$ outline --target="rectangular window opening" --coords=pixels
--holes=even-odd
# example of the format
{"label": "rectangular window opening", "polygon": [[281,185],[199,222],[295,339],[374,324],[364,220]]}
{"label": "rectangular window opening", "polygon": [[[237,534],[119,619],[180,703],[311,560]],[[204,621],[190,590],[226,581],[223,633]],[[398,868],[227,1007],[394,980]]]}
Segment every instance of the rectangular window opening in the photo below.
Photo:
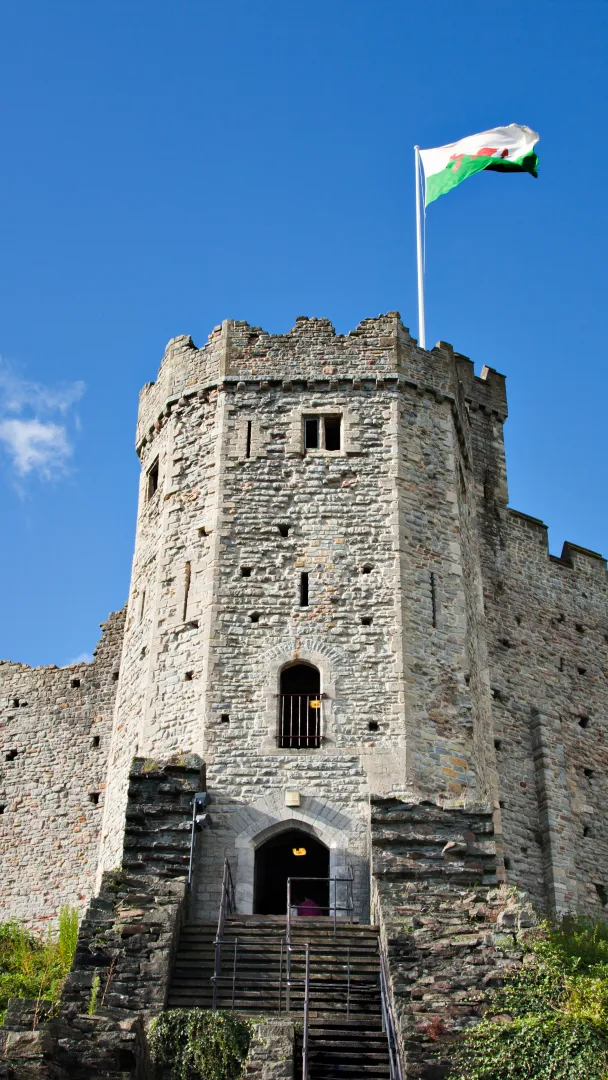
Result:
{"label": "rectangular window opening", "polygon": [[251,458],[252,429],[252,422],[250,419],[247,423],[246,446],[246,458]]}
{"label": "rectangular window opening", "polygon": [[319,449],[319,421],[318,417],[306,419],[304,423],[305,431],[305,449]]}
{"label": "rectangular window opening", "polygon": [[159,481],[159,459],[157,458],[150,468],[147,475],[147,499],[150,500],[157,490]]}
{"label": "rectangular window opening", "polygon": [[191,581],[191,562],[187,561],[185,567],[184,596],[183,602],[182,621],[184,624],[187,620],[187,615],[189,594]]}
{"label": "rectangular window opening", "polygon": [[326,416],[324,419],[325,450],[333,452],[341,450],[341,416]]}
{"label": "rectangular window opening", "polygon": [[432,610],[432,624],[433,628],[437,628],[437,603],[436,580],[436,576],[434,572],[430,572],[430,579],[431,604]]}
{"label": "rectangular window opening", "polygon": [[309,603],[309,575],[307,571],[300,574],[300,607],[307,607]]}

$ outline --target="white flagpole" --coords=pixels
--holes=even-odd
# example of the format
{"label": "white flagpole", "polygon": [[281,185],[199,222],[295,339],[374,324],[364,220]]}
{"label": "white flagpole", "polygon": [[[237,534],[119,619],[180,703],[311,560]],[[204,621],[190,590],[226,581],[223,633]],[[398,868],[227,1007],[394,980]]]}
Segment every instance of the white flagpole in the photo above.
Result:
{"label": "white flagpole", "polygon": [[421,173],[420,148],[416,145],[415,150],[416,218],[417,248],[418,307],[419,347],[426,349],[425,340],[424,290],[424,276],[422,242],[421,197]]}

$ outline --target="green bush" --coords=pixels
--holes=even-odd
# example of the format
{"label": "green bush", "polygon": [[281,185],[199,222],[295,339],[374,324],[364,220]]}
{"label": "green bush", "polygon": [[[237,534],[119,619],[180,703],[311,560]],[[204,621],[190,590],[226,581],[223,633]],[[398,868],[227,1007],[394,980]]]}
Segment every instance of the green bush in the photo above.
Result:
{"label": "green bush", "polygon": [[239,1080],[242,1074],[251,1036],[252,1025],[227,1013],[197,1009],[184,1010],[172,1010],[164,1013],[153,1022],[150,1033],[150,1047],[153,1058],[157,1064],[170,1067],[172,1080]]}
{"label": "green bush", "polygon": [[78,912],[65,906],[60,913],[58,933],[41,936],[33,933],[16,920],[0,923],[0,1023],[3,1022],[8,1001],[10,997],[43,999],[58,1002],[64,979],[70,968],[78,934]]}
{"label": "green bush", "polygon": [[556,926],[544,925],[541,938],[529,946],[527,962],[493,995],[490,1008],[483,1020],[466,1034],[459,1049],[453,1080],[608,1080],[608,924],[568,916]]}

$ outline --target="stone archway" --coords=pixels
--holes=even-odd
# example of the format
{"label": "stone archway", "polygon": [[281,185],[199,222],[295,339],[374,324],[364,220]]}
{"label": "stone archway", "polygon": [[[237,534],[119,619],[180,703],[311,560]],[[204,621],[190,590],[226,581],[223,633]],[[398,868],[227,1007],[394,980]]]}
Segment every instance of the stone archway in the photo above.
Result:
{"label": "stone archway", "polygon": [[328,847],[310,833],[299,828],[287,827],[271,835],[256,847],[255,853],[253,910],[255,914],[272,915],[284,915],[287,908],[287,881],[291,878],[291,908],[296,910],[298,914],[329,915],[329,888],[330,852]]}
{"label": "stone archway", "polygon": [[237,911],[244,913],[253,913],[256,851],[269,839],[293,828],[319,842],[329,851],[329,875],[333,877],[346,877],[354,860],[347,855],[352,835],[353,821],[333,806],[308,797],[304,800],[305,804],[296,810],[285,807],[282,794],[270,797],[235,814],[231,824],[236,830],[235,844],[236,864],[233,868],[236,890]]}

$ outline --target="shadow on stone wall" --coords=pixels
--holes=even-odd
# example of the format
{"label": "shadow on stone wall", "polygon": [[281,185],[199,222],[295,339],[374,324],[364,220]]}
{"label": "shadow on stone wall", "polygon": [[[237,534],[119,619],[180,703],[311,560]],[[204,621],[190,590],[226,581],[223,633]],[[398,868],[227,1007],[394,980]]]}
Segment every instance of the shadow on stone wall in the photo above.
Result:
{"label": "shadow on stone wall", "polygon": [[442,808],[430,802],[411,804],[394,799],[372,798],[371,810],[373,907],[388,961],[389,979],[404,1076],[411,1080],[441,1080],[449,1075],[453,1047],[459,1033],[481,1018],[491,990],[502,981],[504,974],[522,961],[522,932],[536,924],[535,913],[524,895],[499,885],[496,875],[496,855],[491,812]]}
{"label": "shadow on stone wall", "polygon": [[0,1078],[15,1080],[88,1080],[97,1076],[112,1080],[148,1080],[152,1076],[144,1025],[165,1006],[173,958],[186,907],[193,793],[204,789],[204,765],[196,755],[188,755],[162,763],[136,758],[131,768],[121,869],[104,875],[99,895],[93,899],[80,927],[74,961],[63,990],[58,1016],[48,1019],[45,1002],[11,1000],[4,1027],[0,1031]]}

